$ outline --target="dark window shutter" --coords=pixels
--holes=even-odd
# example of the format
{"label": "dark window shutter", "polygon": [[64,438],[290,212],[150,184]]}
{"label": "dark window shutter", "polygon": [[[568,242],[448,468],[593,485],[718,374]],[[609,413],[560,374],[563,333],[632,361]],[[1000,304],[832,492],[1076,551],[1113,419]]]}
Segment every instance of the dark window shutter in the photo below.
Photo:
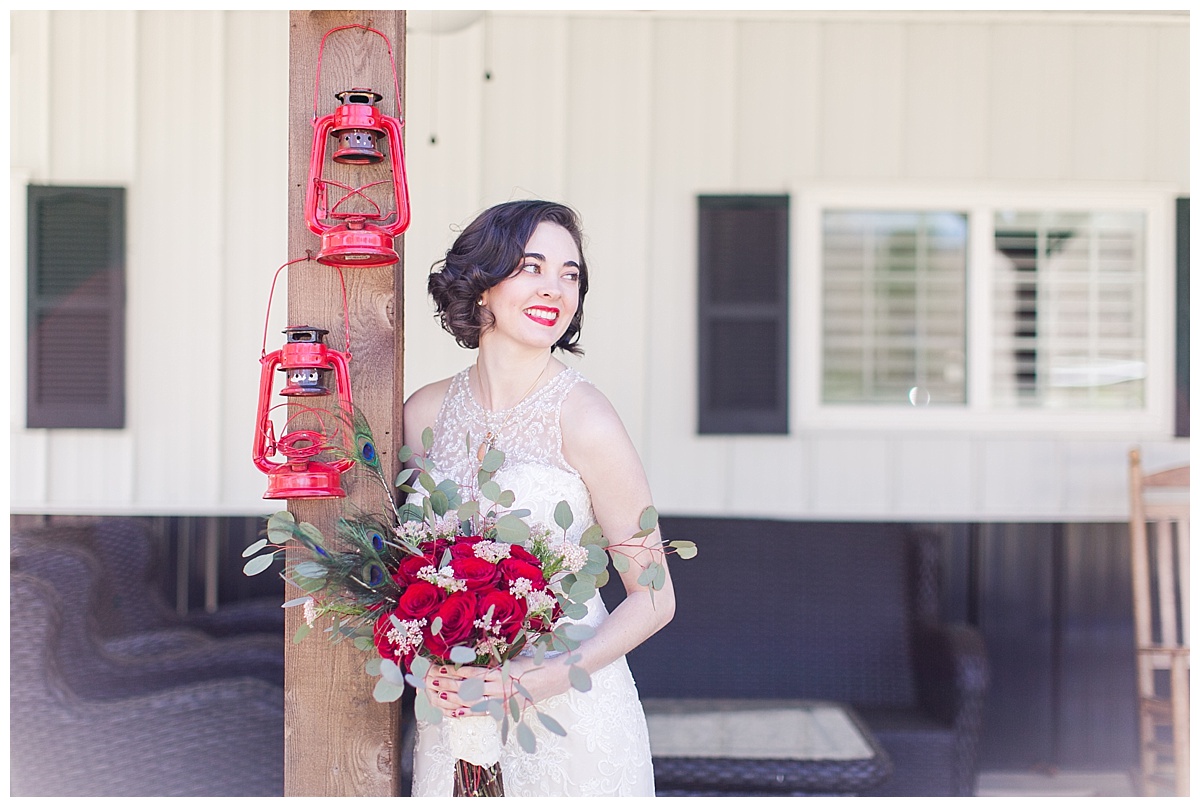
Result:
{"label": "dark window shutter", "polygon": [[27,424],[30,428],[124,428],[125,193],[123,188],[28,186],[28,361]]}
{"label": "dark window shutter", "polygon": [[1176,397],[1175,436],[1180,437],[1190,437],[1190,205],[1190,197],[1176,199]]}
{"label": "dark window shutter", "polygon": [[788,196],[699,196],[699,432],[703,434],[786,433],[788,428]]}

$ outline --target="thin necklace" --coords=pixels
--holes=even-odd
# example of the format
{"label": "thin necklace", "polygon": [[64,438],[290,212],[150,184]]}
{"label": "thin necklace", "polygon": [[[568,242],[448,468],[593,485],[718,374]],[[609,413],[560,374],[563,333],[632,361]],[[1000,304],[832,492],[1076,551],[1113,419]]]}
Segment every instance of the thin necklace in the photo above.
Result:
{"label": "thin necklace", "polygon": [[[495,439],[505,428],[518,407],[530,396],[548,368],[552,357],[548,357],[546,364],[519,400],[509,408],[506,415],[497,428],[487,431],[481,443],[477,453],[477,457],[481,465],[487,453],[493,446]],[[476,373],[480,383],[480,389],[483,390],[482,380],[479,370],[478,359],[476,365]]]}

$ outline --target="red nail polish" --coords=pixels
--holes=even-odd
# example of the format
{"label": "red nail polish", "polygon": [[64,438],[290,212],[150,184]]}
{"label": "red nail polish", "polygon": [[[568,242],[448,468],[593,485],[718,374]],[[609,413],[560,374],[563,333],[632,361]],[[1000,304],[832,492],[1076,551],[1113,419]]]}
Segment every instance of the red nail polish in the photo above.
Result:
{"label": "red nail polish", "polygon": [[436,687],[440,685],[440,680],[436,679],[432,682],[432,686]]}
{"label": "red nail polish", "polygon": [[444,700],[448,699],[448,697],[447,693],[443,692],[441,693],[440,694],[440,698]]}

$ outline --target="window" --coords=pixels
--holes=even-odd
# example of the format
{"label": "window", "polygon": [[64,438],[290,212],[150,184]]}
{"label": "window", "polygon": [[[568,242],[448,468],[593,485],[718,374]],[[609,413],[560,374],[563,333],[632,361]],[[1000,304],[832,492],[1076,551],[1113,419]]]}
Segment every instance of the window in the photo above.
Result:
{"label": "window", "polygon": [[826,403],[884,403],[922,405],[960,404],[965,403],[967,216],[957,212],[825,211],[822,224],[823,306],[822,317],[824,351],[822,397]]}
{"label": "window", "polygon": [[124,188],[28,186],[28,254],[27,425],[31,428],[122,428],[124,424],[124,287],[125,281]]}
{"label": "window", "polygon": [[[1174,391],[1169,384],[1170,274],[1149,269],[1168,264],[1167,244],[1151,235],[1163,230],[1168,207],[1160,195],[1132,194],[1125,200],[1082,194],[1041,205],[1019,195],[885,190],[872,195],[857,189],[814,190],[800,209],[801,228],[816,242],[801,250],[798,271],[801,282],[819,289],[818,300],[800,299],[799,345],[817,360],[798,362],[801,417],[806,425],[896,423],[876,416],[883,407],[936,410],[905,417],[904,423],[931,428],[978,428],[981,414],[1003,427],[1133,428],[1164,429]],[[1163,331],[1150,318],[1161,310]]]}
{"label": "window", "polygon": [[788,429],[788,196],[699,196],[699,290],[698,311],[699,333],[699,433],[704,434],[786,433]]}
{"label": "window", "polygon": [[1145,323],[1145,221],[1141,213],[1105,212],[1059,212],[1004,210],[995,213],[993,374],[992,397],[997,408],[1027,407],[1093,409],[1135,409],[1144,405],[1146,368]]}

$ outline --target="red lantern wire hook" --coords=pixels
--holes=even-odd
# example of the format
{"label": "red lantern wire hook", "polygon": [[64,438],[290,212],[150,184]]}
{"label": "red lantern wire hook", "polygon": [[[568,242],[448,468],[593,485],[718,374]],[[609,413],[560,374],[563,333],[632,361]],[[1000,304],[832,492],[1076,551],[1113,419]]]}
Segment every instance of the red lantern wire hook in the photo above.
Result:
{"label": "red lantern wire hook", "polygon": [[394,117],[402,122],[403,118],[400,108],[400,91],[398,81],[398,76],[391,42],[385,34],[378,30],[362,24],[349,24],[335,27],[326,32],[322,38],[318,53],[314,91],[313,120],[318,119],[318,104],[322,62],[325,43],[329,36],[336,32],[349,29],[358,28],[376,34],[382,38],[386,44],[388,54],[392,70],[394,87],[394,104],[396,112]]}
{"label": "red lantern wire hook", "polygon": [[[267,355],[266,346],[269,327],[269,316],[275,288],[280,272],[291,265],[302,262],[312,260],[311,255],[302,258],[298,258],[286,262],[278,268],[274,274],[269,294],[268,303],[264,324],[263,337],[260,359]],[[336,266],[341,287],[343,303],[345,348],[344,353],[347,362],[352,358],[351,350],[350,327],[348,308],[348,298],[343,273],[340,266]]]}

